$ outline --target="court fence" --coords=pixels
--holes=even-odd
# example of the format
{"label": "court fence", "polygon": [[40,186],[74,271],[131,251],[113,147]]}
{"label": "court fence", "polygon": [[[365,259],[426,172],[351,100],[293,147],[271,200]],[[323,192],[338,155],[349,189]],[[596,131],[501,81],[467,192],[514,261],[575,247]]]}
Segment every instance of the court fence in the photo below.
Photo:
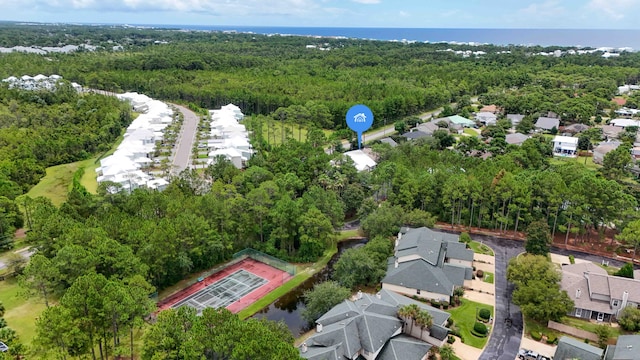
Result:
{"label": "court fence", "polygon": [[296,272],[296,268],[295,265],[286,262],[282,260],[272,256],[251,248],[247,248],[234,254],[231,260],[237,262],[247,258],[251,258],[255,260],[266,264],[282,271],[287,272],[290,276],[295,276]]}
{"label": "court fence", "polygon": [[[210,269],[203,273],[197,278],[186,283],[178,290],[165,297],[161,302],[163,304],[171,302],[178,298],[188,295],[189,292],[193,291],[197,291],[197,289],[191,288],[194,284],[199,283],[210,276],[223,270],[248,258],[261,262],[288,273],[293,277],[296,273],[296,269],[295,265],[290,264],[284,261],[251,248],[247,248],[234,254],[231,260]],[[155,299],[152,297],[157,302],[159,301],[156,293]]]}

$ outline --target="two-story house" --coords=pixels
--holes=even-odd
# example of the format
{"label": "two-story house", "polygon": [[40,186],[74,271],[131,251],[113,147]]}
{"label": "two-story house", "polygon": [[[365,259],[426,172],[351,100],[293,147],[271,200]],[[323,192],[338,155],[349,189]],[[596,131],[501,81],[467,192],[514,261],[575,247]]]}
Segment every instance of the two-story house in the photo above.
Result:
{"label": "two-story house", "polygon": [[573,157],[577,157],[578,143],[578,138],[574,137],[564,136],[556,136],[553,140],[553,156]]}
{"label": "two-story house", "polygon": [[429,229],[423,227],[415,229],[404,229],[398,235],[396,242],[394,256],[389,259],[387,272],[382,281],[382,288],[403,294],[441,301],[449,301],[455,288],[464,286],[466,281],[472,280],[472,273],[473,251],[466,248],[466,244],[459,242],[459,236]]}
{"label": "two-story house", "polygon": [[581,263],[579,264],[566,265],[562,267],[562,275],[561,288],[566,291],[575,304],[575,308],[567,315],[590,320],[613,322],[623,308],[629,306],[640,307],[640,280],[608,275],[605,270],[592,263]]}
{"label": "two-story house", "polygon": [[[299,348],[301,357],[312,360],[333,360],[356,359],[379,360],[425,360],[431,346],[442,346],[447,337],[448,331],[446,324],[450,314],[393,292],[383,289],[375,295],[358,292],[355,300],[347,300],[335,306],[316,321],[316,331]],[[399,317],[398,312],[401,307],[412,304],[416,305],[430,314],[432,319],[432,326],[424,329],[408,324]]]}

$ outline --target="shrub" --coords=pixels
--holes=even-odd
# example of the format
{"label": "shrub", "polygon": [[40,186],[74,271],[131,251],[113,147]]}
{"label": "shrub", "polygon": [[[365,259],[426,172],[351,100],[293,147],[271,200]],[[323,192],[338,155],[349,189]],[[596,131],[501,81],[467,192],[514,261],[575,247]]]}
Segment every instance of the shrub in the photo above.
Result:
{"label": "shrub", "polygon": [[483,308],[484,309],[480,309],[479,313],[479,317],[484,320],[488,321],[490,319],[491,315],[491,313],[489,309]]}
{"label": "shrub", "polygon": [[555,335],[551,334],[547,336],[546,344],[555,344],[557,341],[557,337]]}
{"label": "shrub", "polygon": [[447,321],[447,327],[450,328],[454,325],[454,321],[453,318],[449,318]]}
{"label": "shrub", "polygon": [[450,335],[449,335],[447,339],[447,343],[452,344],[455,342],[455,337]]}
{"label": "shrub", "polygon": [[472,240],[470,236],[467,232],[462,232],[459,237],[459,240],[464,243],[470,243]]}
{"label": "shrub", "polygon": [[569,255],[568,257],[570,262],[570,264],[575,264],[575,259],[573,255]]}
{"label": "shrub", "polygon": [[542,334],[540,332],[536,331],[531,331],[530,334],[533,340],[540,341],[542,337]]}
{"label": "shrub", "polygon": [[448,309],[450,304],[448,303],[450,302],[444,301],[440,303],[442,304],[441,305],[443,309]]}
{"label": "shrub", "polygon": [[481,270],[477,270],[476,275],[478,278],[482,278],[484,276],[484,272]]}
{"label": "shrub", "polygon": [[430,302],[432,307],[439,308],[440,306],[440,302],[436,300],[431,300]]}
{"label": "shrub", "polygon": [[474,325],[473,329],[474,331],[475,332],[482,335],[486,335],[488,330],[487,329],[486,325],[480,322],[476,322]]}

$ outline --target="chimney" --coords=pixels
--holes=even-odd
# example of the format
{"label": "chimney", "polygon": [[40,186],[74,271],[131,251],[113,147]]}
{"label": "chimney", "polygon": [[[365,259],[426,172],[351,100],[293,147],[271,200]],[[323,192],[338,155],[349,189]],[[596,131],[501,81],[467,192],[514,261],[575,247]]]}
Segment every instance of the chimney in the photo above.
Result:
{"label": "chimney", "polygon": [[580,298],[581,293],[581,289],[577,288],[579,289],[576,289],[576,291],[575,295],[576,299]]}
{"label": "chimney", "polygon": [[303,343],[301,347],[301,351],[302,353],[306,353],[308,349],[307,344],[305,343]]}
{"label": "chimney", "polygon": [[625,290],[622,295],[622,303],[620,309],[624,309],[628,304],[628,299],[629,295],[628,291]]}
{"label": "chimney", "polygon": [[398,268],[399,264],[398,260],[396,258],[394,265],[395,268]]}
{"label": "chimney", "polygon": [[362,299],[363,295],[362,291],[360,289],[357,294],[357,298],[358,300]]}
{"label": "chimney", "polygon": [[376,296],[377,299],[381,299],[382,298],[380,293],[377,293]]}
{"label": "chimney", "polygon": [[323,330],[323,325],[321,323],[317,323],[316,330],[317,333],[321,333]]}

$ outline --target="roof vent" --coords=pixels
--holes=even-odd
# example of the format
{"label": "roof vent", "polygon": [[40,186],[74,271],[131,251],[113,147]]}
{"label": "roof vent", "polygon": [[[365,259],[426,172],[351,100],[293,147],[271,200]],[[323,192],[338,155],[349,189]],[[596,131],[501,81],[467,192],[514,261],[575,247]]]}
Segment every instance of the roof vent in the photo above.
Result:
{"label": "roof vent", "polygon": [[321,333],[323,330],[323,325],[319,323],[318,323],[316,327],[316,332]]}
{"label": "roof vent", "polygon": [[306,353],[308,350],[307,344],[305,343],[303,343],[301,347],[301,351],[302,353]]}
{"label": "roof vent", "polygon": [[359,300],[363,298],[363,294],[361,290],[359,290],[357,294],[357,299]]}
{"label": "roof vent", "polygon": [[627,345],[627,349],[630,350],[632,350],[633,346],[631,345]]}
{"label": "roof vent", "polygon": [[576,293],[575,295],[576,299],[580,298],[581,293],[581,289],[577,288],[579,289],[576,289]]}
{"label": "roof vent", "polygon": [[376,296],[377,299],[381,299],[382,298],[380,293],[377,293]]}
{"label": "roof vent", "polygon": [[394,265],[395,268],[398,268],[399,264],[398,260],[396,258]]}

